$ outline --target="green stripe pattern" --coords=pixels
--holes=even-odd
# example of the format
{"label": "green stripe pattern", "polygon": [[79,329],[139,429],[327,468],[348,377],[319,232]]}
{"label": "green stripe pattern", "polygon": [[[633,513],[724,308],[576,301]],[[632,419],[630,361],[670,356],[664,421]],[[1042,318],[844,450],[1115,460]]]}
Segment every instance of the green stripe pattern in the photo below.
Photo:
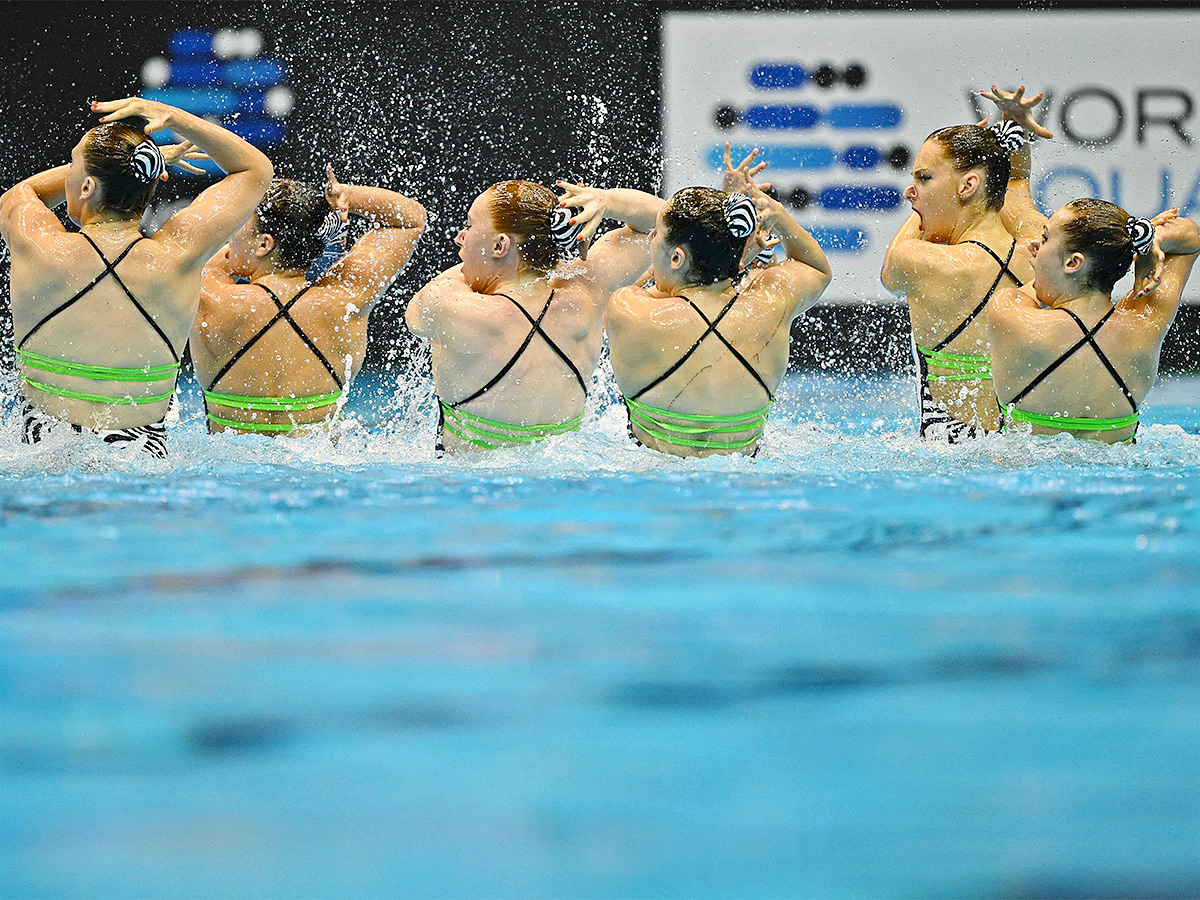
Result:
{"label": "green stripe pattern", "polygon": [[[299,397],[263,397],[227,394],[204,389],[203,393],[207,402],[231,408],[257,412],[291,412],[313,410],[336,405],[343,395],[344,391],[336,391],[323,394]],[[207,415],[208,420],[223,426],[256,433],[286,433],[298,428],[321,424],[320,422],[302,423],[276,423],[239,421],[216,415],[210,411]]]}
{"label": "green stripe pattern", "polygon": [[1015,407],[1009,407],[1009,415],[1012,420],[1042,427],[1055,428],[1071,431],[1102,431],[1123,429],[1137,424],[1140,416],[1137,412],[1124,416],[1105,419],[1097,418],[1078,418],[1065,416],[1049,415],[1028,412]]}
{"label": "green stripe pattern", "polygon": [[[989,354],[961,354],[932,350],[917,344],[918,351],[925,359],[930,370],[930,376],[946,382],[990,379],[992,375]],[[935,369],[942,371],[935,373]]]}
{"label": "green stripe pattern", "polygon": [[583,417],[582,413],[562,423],[546,425],[518,425],[477,416],[439,401],[443,415],[443,428],[467,443],[486,449],[495,449],[534,443],[548,437],[573,431],[580,427]]}
{"label": "green stripe pattern", "polygon": [[[745,414],[727,416],[684,414],[651,406],[632,399],[626,398],[630,419],[645,433],[667,444],[678,446],[720,450],[740,450],[752,445],[761,438],[773,400],[756,410]],[[727,441],[712,439],[696,439],[696,435],[701,434],[746,432],[751,430],[755,433],[750,438],[734,441]]]}
{"label": "green stripe pattern", "polygon": [[179,374],[180,362],[157,365],[147,365],[139,367],[115,367],[85,364],[43,355],[19,348],[15,349],[23,368],[43,371],[97,381],[139,384],[172,380],[172,387],[165,392],[139,397],[118,397],[87,392],[46,384],[22,373],[20,377],[23,382],[43,392],[68,398],[113,405],[141,406],[161,402],[170,398],[174,392],[174,381]]}

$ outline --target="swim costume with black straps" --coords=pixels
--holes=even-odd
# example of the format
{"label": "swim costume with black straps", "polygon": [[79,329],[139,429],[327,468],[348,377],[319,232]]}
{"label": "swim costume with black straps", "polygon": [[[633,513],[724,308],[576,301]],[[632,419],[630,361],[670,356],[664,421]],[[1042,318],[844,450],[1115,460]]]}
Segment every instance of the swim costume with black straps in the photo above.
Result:
{"label": "swim costume with black straps", "polygon": [[[137,237],[111,262],[91,237],[81,230],[81,235],[94,250],[104,264],[104,270],[69,299],[45,315],[16,343],[16,352],[23,370],[37,370],[91,380],[136,385],[171,380],[171,387],[167,391],[145,396],[114,396],[81,391],[52,385],[33,379],[22,370],[20,377],[21,381],[43,392],[72,399],[115,405],[141,406],[161,402],[172,397],[180,366],[179,355],[162,329],[117,273],[116,268],[144,237]],[[111,276],[130,301],[160,339],[172,357],[172,363],[134,367],[117,367],[87,364],[37,353],[25,348],[31,338],[52,320],[82,299],[105,278]],[[23,427],[22,438],[26,443],[37,443],[36,437],[60,420],[39,411],[29,403],[22,410],[23,421],[37,420],[37,427]],[[107,443],[118,443],[120,438],[110,440],[104,435],[119,435],[129,431],[148,429],[161,432],[150,452],[157,456],[166,456],[165,430],[160,423],[150,426],[112,431],[85,430],[102,437]],[[84,433],[84,428],[72,425],[76,433]]]}
{"label": "swim costume with black straps", "polygon": [[[291,315],[291,309],[314,285],[307,284],[286,304],[282,303],[276,294],[265,285],[257,284],[269,296],[276,306],[276,313],[259,331],[222,366],[208,388],[203,390],[208,420],[216,424],[256,433],[287,433],[297,428],[318,423],[286,423],[241,421],[218,416],[208,409],[209,403],[255,412],[285,412],[304,411],[335,406],[345,391],[343,379],[321,351]],[[222,393],[215,390],[219,382],[241,358],[281,320],[286,321],[326,370],[336,386],[336,391],[310,396],[267,397]]]}
{"label": "swim costume with black straps", "polygon": [[[1107,431],[1133,427],[1135,433],[1128,439],[1128,443],[1135,443],[1139,416],[1137,402],[1121,376],[1096,342],[1095,336],[1116,310],[1115,305],[1089,330],[1072,310],[1063,309],[1077,324],[1082,334],[1081,338],[1010,400],[1007,405],[1008,414],[1011,420],[1049,428],[1056,428],[1068,431]],[[1015,406],[1074,354],[1085,345],[1090,345],[1100,361],[1109,373],[1131,407],[1131,414],[1119,417],[1103,418],[1084,418],[1033,413],[1019,409]]]}
{"label": "swim costume with black straps", "polygon": [[[741,294],[736,293],[712,321],[689,298],[679,295],[706,324],[706,329],[687,351],[667,370],[635,393],[625,398],[630,436],[637,442],[633,429],[635,423],[644,432],[669,445],[731,451],[743,449],[755,443],[761,438],[774,397],[773,393],[751,363],[716,328]],[[710,334],[719,339],[765,391],[768,400],[764,406],[747,413],[729,416],[690,414],[664,409],[640,402],[638,398],[663,382],[681,368]],[[753,430],[751,438],[733,441],[696,438],[700,434],[740,433]]]}
{"label": "swim costume with black straps", "polygon": [[1000,268],[993,282],[977,306],[944,338],[932,348],[926,348],[914,342],[914,355],[918,366],[920,414],[919,437],[943,439],[950,443],[977,437],[987,432],[985,428],[960,421],[933,400],[929,384],[931,378],[937,379],[939,383],[961,381],[984,380],[991,378],[991,364],[989,354],[963,354],[946,352],[945,348],[967,328],[984,310],[1005,275],[1009,276],[1019,288],[1024,283],[1008,268],[1016,249],[1016,240],[1012,242],[1007,257],[1003,260],[988,246],[978,241],[962,241],[980,247],[999,264]]}
{"label": "swim costume with black straps", "polygon": [[452,403],[439,399],[439,413],[436,448],[439,453],[444,452],[443,435],[447,430],[466,443],[486,449],[490,449],[534,443],[552,435],[561,434],[578,429],[582,421],[583,413],[561,423],[545,425],[520,425],[482,417],[467,412],[460,407],[484,395],[497,385],[519,360],[536,336],[540,336],[571,372],[586,397],[587,393],[586,383],[578,368],[558,345],[543,330],[542,323],[554,300],[555,291],[551,291],[545,305],[536,319],[511,296],[501,293],[493,295],[506,298],[527,319],[531,327],[524,340],[509,360],[487,383],[465,398]]}

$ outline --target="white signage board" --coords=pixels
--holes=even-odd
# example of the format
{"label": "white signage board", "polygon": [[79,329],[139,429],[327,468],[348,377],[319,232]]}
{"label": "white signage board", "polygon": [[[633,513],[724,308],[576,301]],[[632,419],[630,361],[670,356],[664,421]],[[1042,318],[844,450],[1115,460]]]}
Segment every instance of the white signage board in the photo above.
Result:
{"label": "white signage board", "polygon": [[[892,299],[878,281],[883,251],[911,210],[901,196],[910,179],[911,159],[926,136],[938,127],[977,121],[994,108],[975,93],[992,85],[1046,92],[1039,117],[1057,137],[1035,143],[1031,188],[1042,211],[1052,211],[1074,197],[1095,196],[1118,203],[1134,214],[1149,216],[1173,205],[1192,218],[1200,216],[1200,77],[1195,54],[1200,44],[1200,10],[1092,11],[1067,12],[665,12],[663,24],[664,186],[667,193],[695,184],[719,185],[721,148],[728,139],[737,154],[758,145],[772,166],[760,177],[773,182],[801,221],[825,247],[836,270],[830,300],[865,303]],[[1200,279],[1193,279],[1186,299],[1200,301]]]}

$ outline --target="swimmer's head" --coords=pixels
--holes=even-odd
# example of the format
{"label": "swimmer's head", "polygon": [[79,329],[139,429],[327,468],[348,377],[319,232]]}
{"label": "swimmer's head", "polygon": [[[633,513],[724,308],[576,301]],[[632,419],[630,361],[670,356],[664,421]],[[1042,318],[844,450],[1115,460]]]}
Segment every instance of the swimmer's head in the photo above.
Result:
{"label": "swimmer's head", "polygon": [[513,180],[496,184],[489,189],[488,210],[498,231],[514,236],[517,240],[517,249],[523,267],[542,273],[549,272],[563,257],[551,231],[551,214],[558,206],[558,196],[547,187],[526,180]]}
{"label": "swimmer's head", "polygon": [[[960,177],[956,186],[956,194],[962,202],[969,203],[978,198],[988,210],[999,211],[1003,206],[1011,171],[1010,153],[1002,147],[995,131],[976,125],[960,125],[942,128],[929,135],[921,149],[933,145],[940,149],[954,172]],[[978,184],[972,183],[971,174],[978,180]]]}
{"label": "swimmer's head", "polygon": [[462,263],[463,278],[472,289],[489,293],[496,281],[523,272],[544,275],[569,255],[555,239],[552,217],[559,208],[557,195],[547,187],[526,180],[511,180],[494,185],[475,198],[468,211],[466,222],[455,237]]}
{"label": "swimmer's head", "polygon": [[1046,225],[1042,240],[1033,242],[1031,248],[1034,258],[1035,281],[1041,297],[1043,289],[1049,290],[1063,280],[1083,289],[1111,294],[1117,281],[1129,271],[1135,255],[1134,240],[1129,231],[1130,216],[1125,210],[1115,204],[1102,200],[1086,198],[1071,201],[1054,213]]}
{"label": "swimmer's head", "polygon": [[85,201],[95,212],[133,219],[140,218],[151,201],[158,182],[157,171],[150,172],[138,166],[139,147],[147,141],[144,119],[131,118],[100,125],[90,129],[72,151],[72,158],[66,181],[66,195],[69,216],[78,223]]}
{"label": "swimmer's head", "polygon": [[688,187],[674,194],[660,212],[651,241],[651,259],[656,283],[677,284],[681,287],[711,284],[738,276],[748,236],[753,233],[755,222],[744,221],[736,202],[730,203],[732,195],[709,187]]}
{"label": "swimmer's head", "polygon": [[330,208],[322,187],[288,179],[275,178],[250,219],[231,239],[229,256],[231,271],[250,277],[254,268],[275,267],[284,270],[305,270],[325,251],[324,228]]}

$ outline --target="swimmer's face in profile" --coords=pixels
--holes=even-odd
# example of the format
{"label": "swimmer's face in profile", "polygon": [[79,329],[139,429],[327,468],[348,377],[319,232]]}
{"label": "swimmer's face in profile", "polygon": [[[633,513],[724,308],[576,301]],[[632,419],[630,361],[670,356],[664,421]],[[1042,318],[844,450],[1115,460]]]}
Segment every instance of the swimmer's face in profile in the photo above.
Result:
{"label": "swimmer's face in profile", "polygon": [[669,203],[658,212],[655,224],[649,235],[649,251],[651,272],[656,284],[662,290],[674,290],[663,285],[681,285],[687,274],[687,255],[685,249],[677,245],[673,245],[666,240],[667,227],[665,223],[665,216]]}
{"label": "swimmer's face in profile", "polygon": [[230,238],[227,253],[230,271],[236,276],[251,278],[257,274],[255,264],[258,258],[257,250],[260,243],[259,222],[256,214],[252,214],[245,224]]}
{"label": "swimmer's face in profile", "polygon": [[82,205],[85,182],[89,182],[88,187],[94,191],[94,180],[87,175],[84,164],[83,155],[83,150],[87,135],[75,145],[71,152],[71,159],[65,181],[65,191],[68,215],[77,226],[81,223],[79,217],[82,211]]}
{"label": "swimmer's face in profile", "polygon": [[459,257],[462,262],[463,277],[467,284],[473,287],[487,278],[491,271],[489,265],[496,238],[496,230],[490,211],[491,193],[489,189],[478,196],[471,205],[468,211],[466,221],[455,238],[455,243],[459,248]]}
{"label": "swimmer's face in profile", "polygon": [[921,230],[926,241],[949,242],[960,206],[958,199],[959,174],[955,171],[951,159],[936,141],[925,140],[915,158],[912,173],[912,180],[904,192],[904,196],[920,219]]}
{"label": "swimmer's face in profile", "polygon": [[1064,224],[1073,214],[1065,207],[1055,212],[1043,227],[1042,237],[1029,243],[1034,273],[1034,286],[1038,299],[1044,302],[1050,302],[1067,290],[1074,275],[1081,274],[1085,261],[1083,255],[1077,252],[1070,254],[1066,253]]}

